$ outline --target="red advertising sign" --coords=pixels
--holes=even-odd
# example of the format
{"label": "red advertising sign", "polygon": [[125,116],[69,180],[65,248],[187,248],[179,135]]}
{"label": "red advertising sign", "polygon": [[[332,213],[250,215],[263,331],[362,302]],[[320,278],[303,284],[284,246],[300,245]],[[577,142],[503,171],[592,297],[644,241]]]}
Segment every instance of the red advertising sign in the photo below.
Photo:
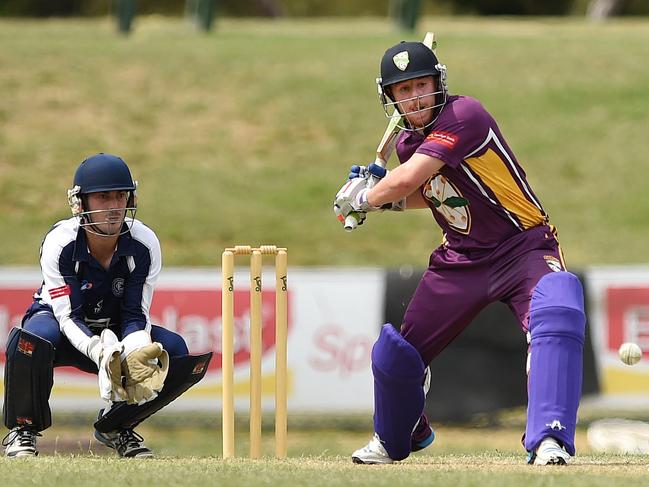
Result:
{"label": "red advertising sign", "polygon": [[[152,322],[178,333],[186,339],[190,353],[202,353],[214,350],[215,355],[210,364],[210,370],[221,370],[221,290],[205,289],[170,288],[166,287],[155,292],[150,314]],[[0,347],[4,352],[8,333],[12,327],[19,324],[25,311],[31,302],[33,290],[8,286],[0,291]],[[249,294],[246,289],[234,290],[234,339],[235,365],[249,362],[249,335],[250,305]],[[275,291],[262,291],[262,357],[273,352],[275,337]],[[290,304],[288,320],[290,330],[292,326],[290,308]],[[0,363],[4,363],[6,357],[1,352]],[[288,295],[289,304],[291,301],[291,291]]]}
{"label": "red advertising sign", "polygon": [[25,312],[31,303],[33,293],[35,289],[27,289],[14,286],[8,286],[0,289],[0,363],[4,363],[5,359],[6,340],[12,327],[19,325]]}
{"label": "red advertising sign", "polygon": [[608,326],[607,347],[612,352],[616,352],[623,342],[633,342],[638,344],[644,352],[649,350],[649,287],[609,287],[606,291],[606,295]]}

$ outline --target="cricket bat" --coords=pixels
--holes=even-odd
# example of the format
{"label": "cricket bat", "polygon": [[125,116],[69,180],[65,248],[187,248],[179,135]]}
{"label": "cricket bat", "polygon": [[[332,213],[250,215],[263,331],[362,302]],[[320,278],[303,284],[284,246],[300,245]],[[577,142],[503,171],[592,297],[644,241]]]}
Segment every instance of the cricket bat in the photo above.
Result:
{"label": "cricket bat", "polygon": [[[397,139],[401,131],[399,125],[402,119],[396,107],[395,108],[387,127],[377,148],[374,163],[380,167],[385,168],[395,148]],[[344,229],[349,232],[355,229],[358,224],[358,220],[355,214],[352,213],[345,218]],[[436,41],[434,32],[427,32],[422,43],[436,53]],[[381,178],[371,175],[368,181],[368,188],[373,187]]]}

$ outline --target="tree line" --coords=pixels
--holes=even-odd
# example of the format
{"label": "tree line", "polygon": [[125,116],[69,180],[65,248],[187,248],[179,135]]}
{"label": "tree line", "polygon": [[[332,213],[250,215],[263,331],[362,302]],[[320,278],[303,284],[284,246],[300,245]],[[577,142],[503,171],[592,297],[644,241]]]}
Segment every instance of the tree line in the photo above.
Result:
{"label": "tree line", "polygon": [[[596,18],[603,18],[615,15],[649,15],[649,2],[645,0],[443,0],[355,0],[351,2],[347,0],[207,0],[212,2],[217,16],[266,17],[340,16],[387,16],[401,3],[415,3],[420,15],[586,15]],[[134,4],[138,14],[184,15],[197,0],[1,0],[0,5],[0,16],[47,17],[99,16],[114,14],[123,2]]]}

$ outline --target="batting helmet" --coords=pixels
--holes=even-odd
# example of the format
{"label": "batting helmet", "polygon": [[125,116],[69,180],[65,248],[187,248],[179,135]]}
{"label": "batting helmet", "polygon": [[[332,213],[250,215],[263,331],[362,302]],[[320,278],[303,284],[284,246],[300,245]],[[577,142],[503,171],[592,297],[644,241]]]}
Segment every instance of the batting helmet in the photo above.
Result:
{"label": "batting helmet", "polygon": [[111,154],[99,153],[84,160],[77,169],[74,176],[73,185],[80,188],[78,194],[86,194],[105,191],[124,190],[134,191],[136,187],[128,167],[124,161],[119,157]]}
{"label": "batting helmet", "polygon": [[73,181],[73,188],[68,190],[68,201],[73,215],[80,218],[81,225],[87,227],[96,225],[88,217],[89,213],[106,212],[102,210],[90,212],[85,209],[84,196],[93,193],[113,191],[130,191],[126,210],[130,212],[131,222],[135,215],[136,207],[136,192],[137,182],[133,180],[129,169],[124,160],[113,154],[99,153],[84,160],[76,170]]}
{"label": "batting helmet", "polygon": [[381,77],[381,83],[384,88],[398,82],[415,78],[426,76],[440,76],[442,71],[438,68],[439,62],[435,54],[426,46],[420,42],[407,42],[403,41],[398,44],[388,49],[382,58],[380,67]]}
{"label": "batting helmet", "polygon": [[[435,114],[432,120],[427,126],[432,124],[439,115],[446,101],[447,96],[446,67],[440,63],[434,52],[422,42],[410,42],[402,41],[387,50],[382,57],[380,67],[381,77],[376,79],[380,99],[387,116],[393,117],[393,108],[399,108],[391,94],[389,87],[403,81],[426,76],[433,76],[436,80],[437,91],[430,93],[436,95],[436,101],[434,106]],[[406,121],[404,126],[399,125],[406,130],[411,130]],[[388,101],[388,97],[393,101]],[[399,117],[403,114],[397,114]]]}

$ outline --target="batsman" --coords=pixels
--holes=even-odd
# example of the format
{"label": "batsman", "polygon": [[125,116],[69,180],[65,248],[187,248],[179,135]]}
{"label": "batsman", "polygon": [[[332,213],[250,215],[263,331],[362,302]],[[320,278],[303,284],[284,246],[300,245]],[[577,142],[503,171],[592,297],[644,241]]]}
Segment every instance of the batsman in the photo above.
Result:
{"label": "batsman", "polygon": [[153,453],[134,430],[139,423],[178,397],[204,376],[211,354],[191,356],[181,335],[150,322],[149,310],[161,266],[160,244],[154,232],[134,217],[137,208],[136,185],[125,162],[115,155],[100,153],[85,159],[75,172],[72,189],[68,190],[68,200],[73,216],[54,225],[44,238],[40,251],[42,282],[22,320],[22,325],[11,330],[7,343],[4,383],[4,424],[10,430],[2,442],[7,457],[32,457],[38,455],[37,439],[52,423],[49,401],[55,367],[69,366],[98,375],[99,396],[107,402],[95,424],[94,436],[101,443],[115,450],[120,457],[152,457]]}
{"label": "batsman", "polygon": [[527,337],[528,408],[524,443],[530,465],[566,464],[575,453],[575,430],[582,385],[582,363],[585,322],[583,292],[580,280],[566,269],[557,234],[517,159],[495,121],[477,99],[448,93],[446,68],[428,46],[420,42],[402,42],[386,50],[380,62],[379,95],[386,114],[397,127],[396,151],[400,164],[389,172],[379,165],[353,166],[348,180],[335,197],[334,212],[349,230],[363,222],[368,214],[380,210],[429,209],[443,233],[442,244],[431,252],[428,266],[406,310],[400,329],[385,323],[372,350],[372,369],[374,377],[374,436],[367,445],[351,454],[355,464],[386,464],[401,460],[433,443],[434,433],[423,410],[429,382],[429,364],[452,342],[487,305],[500,300],[509,306]]}

